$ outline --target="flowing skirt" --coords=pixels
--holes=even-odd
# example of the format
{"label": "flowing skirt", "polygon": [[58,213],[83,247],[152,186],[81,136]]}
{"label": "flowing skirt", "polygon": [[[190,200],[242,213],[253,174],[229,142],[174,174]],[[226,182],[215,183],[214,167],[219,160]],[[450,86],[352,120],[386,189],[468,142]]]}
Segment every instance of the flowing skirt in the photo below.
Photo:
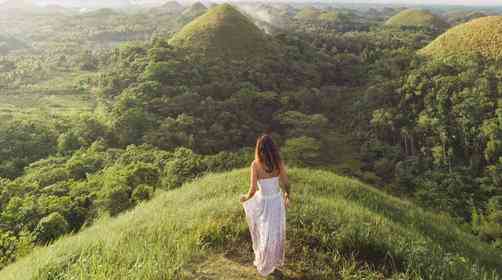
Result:
{"label": "flowing skirt", "polygon": [[267,276],[273,272],[277,268],[283,266],[284,262],[285,254],[286,217],[285,208],[283,197],[280,192],[269,197],[262,196],[258,191],[255,196],[243,204],[253,243],[253,249],[255,256],[254,264],[257,268],[260,275]]}

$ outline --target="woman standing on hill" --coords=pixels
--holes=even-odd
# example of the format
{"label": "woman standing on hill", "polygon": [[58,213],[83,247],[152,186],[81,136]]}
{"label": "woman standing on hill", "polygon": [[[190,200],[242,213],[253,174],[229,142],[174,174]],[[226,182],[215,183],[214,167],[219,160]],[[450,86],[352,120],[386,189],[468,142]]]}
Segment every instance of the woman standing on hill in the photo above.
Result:
{"label": "woman standing on hill", "polygon": [[286,214],[286,209],[289,204],[289,185],[287,173],[284,164],[281,159],[277,147],[269,135],[263,135],[257,139],[255,158],[251,166],[250,188],[247,195],[242,196],[240,200],[244,208],[252,239],[255,257],[254,264],[261,276],[267,276],[273,272],[276,268],[280,267],[284,264],[285,250]]}

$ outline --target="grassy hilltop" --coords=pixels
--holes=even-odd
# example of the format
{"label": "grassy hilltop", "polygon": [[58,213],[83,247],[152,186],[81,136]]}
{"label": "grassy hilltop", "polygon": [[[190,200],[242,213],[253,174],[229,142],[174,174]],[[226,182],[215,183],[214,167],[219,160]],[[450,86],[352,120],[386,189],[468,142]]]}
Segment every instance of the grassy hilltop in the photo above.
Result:
{"label": "grassy hilltop", "polygon": [[439,17],[430,12],[425,10],[413,9],[407,9],[390,18],[384,25],[390,26],[401,27],[423,27],[427,28],[440,29],[447,28],[448,24]]}
{"label": "grassy hilltop", "polygon": [[[456,226],[447,218],[424,211],[408,202],[392,197],[354,180],[338,176],[330,172],[294,168],[291,173],[294,190],[293,205],[288,214],[288,239],[287,264],[283,271],[286,279],[500,279],[502,261],[488,246],[479,242]],[[161,193],[153,200],[115,219],[105,219],[76,235],[63,238],[48,248],[37,249],[30,255],[0,272],[0,280],[43,279],[261,279],[251,265],[252,261],[251,245],[243,211],[237,200],[239,194],[246,191],[248,175],[247,169],[220,174],[212,174],[173,191]]]}
{"label": "grassy hilltop", "polygon": [[262,52],[268,44],[264,33],[249,19],[232,6],[228,4],[222,4],[210,9],[206,13],[192,21],[172,37],[169,41],[170,44],[177,47],[199,51],[208,57],[216,57],[237,58],[250,57]]}
{"label": "grassy hilltop", "polygon": [[313,7],[307,7],[302,9],[295,15],[295,19],[302,20],[314,20],[318,19],[321,14],[321,11]]}
{"label": "grassy hilltop", "polygon": [[421,53],[430,56],[461,55],[465,55],[480,54],[485,57],[499,60],[502,56],[502,16],[489,16],[476,19],[464,24],[458,25],[439,37],[422,50]]}

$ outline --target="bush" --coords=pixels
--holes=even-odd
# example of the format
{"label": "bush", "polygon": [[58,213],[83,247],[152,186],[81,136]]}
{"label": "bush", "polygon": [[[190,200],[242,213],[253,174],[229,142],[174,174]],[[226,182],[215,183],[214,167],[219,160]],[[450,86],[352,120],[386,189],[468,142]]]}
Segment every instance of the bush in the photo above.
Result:
{"label": "bush", "polygon": [[36,240],[40,243],[45,244],[50,242],[56,239],[67,232],[69,228],[68,224],[64,217],[60,213],[55,212],[41,219],[36,227],[35,232]]}
{"label": "bush", "polygon": [[176,188],[180,186],[184,183],[190,180],[195,178],[206,170],[207,168],[204,164],[202,156],[198,155],[194,153],[189,149],[183,148],[178,148],[173,155],[173,159],[167,163],[164,169],[164,177],[162,182],[164,186],[168,189]]}
{"label": "bush", "polygon": [[502,243],[502,196],[495,196],[489,200],[488,204],[487,215],[481,218],[479,222],[479,232],[480,238],[486,241],[495,241],[495,243]]}
{"label": "bush", "polygon": [[376,175],[385,180],[389,180],[392,179],[394,171],[394,166],[395,166],[394,162],[386,158],[383,158],[378,160],[374,163],[374,167],[375,173]]}
{"label": "bush", "polygon": [[65,154],[77,150],[81,147],[81,145],[78,134],[73,131],[73,130],[61,134],[57,139],[57,148],[60,153]]}
{"label": "bush", "polygon": [[11,233],[7,232],[0,232],[0,269],[1,269],[8,264],[14,261],[15,259],[15,254],[17,242],[17,239]]}
{"label": "bush", "polygon": [[391,161],[396,161],[400,154],[400,148],[397,146],[392,146],[375,139],[373,139],[368,141],[361,147],[361,151],[362,159],[367,162],[372,163],[380,159],[385,158]]}
{"label": "bush", "polygon": [[125,182],[129,187],[134,188],[142,184],[146,184],[155,187],[159,183],[160,175],[158,168],[151,164],[141,163],[134,163],[127,166],[123,171],[125,178]]}
{"label": "bush", "polygon": [[469,174],[461,170],[450,172],[438,170],[436,171],[429,171],[425,173],[417,179],[417,190],[415,194],[418,202],[422,206],[437,210],[444,211],[464,220],[468,220],[471,216],[472,206],[469,202],[476,196],[479,189],[477,184]]}
{"label": "bush", "polygon": [[254,156],[252,149],[244,149],[236,153],[228,152],[224,151],[214,155],[206,156],[203,160],[203,164],[207,167],[207,171],[212,172],[218,172],[231,170],[236,168],[240,168],[244,167],[248,165],[252,162]]}
{"label": "bush", "polygon": [[361,179],[365,182],[372,184],[377,185],[382,181],[380,179],[375,173],[371,172],[363,172],[361,176]]}
{"label": "bush", "polygon": [[123,184],[118,183],[113,185],[106,185],[103,189],[99,194],[99,204],[101,204],[104,209],[110,213],[110,215],[114,216],[131,207],[132,206],[130,198],[131,189]]}
{"label": "bush", "polygon": [[132,194],[132,201],[137,204],[138,203],[142,201],[146,201],[151,199],[152,198],[154,193],[154,189],[153,187],[148,185],[143,184],[138,186],[134,189],[134,190]]}
{"label": "bush", "polygon": [[288,139],[285,144],[282,150],[286,161],[290,164],[300,166],[305,166],[317,164],[321,156],[321,145],[319,140],[309,137],[303,137]]}
{"label": "bush", "polygon": [[415,190],[415,183],[416,179],[423,170],[422,165],[418,157],[411,157],[397,163],[395,167],[395,175],[396,183],[399,189],[399,191],[407,193],[413,193]]}

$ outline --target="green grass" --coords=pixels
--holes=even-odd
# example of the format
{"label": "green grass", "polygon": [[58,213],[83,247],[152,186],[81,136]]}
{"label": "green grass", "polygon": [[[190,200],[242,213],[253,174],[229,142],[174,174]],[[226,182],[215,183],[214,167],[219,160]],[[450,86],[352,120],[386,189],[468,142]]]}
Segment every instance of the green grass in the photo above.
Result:
{"label": "green grass", "polygon": [[89,81],[93,79],[96,73],[86,72],[66,72],[62,70],[52,73],[52,77],[34,84],[25,85],[18,89],[9,89],[5,90],[0,93],[0,121],[19,117],[26,118],[37,118],[41,115],[58,116],[64,116],[93,111],[96,105],[95,95],[92,93],[93,89],[87,86],[89,88],[78,89],[81,84],[85,87]]}
{"label": "green grass", "polygon": [[422,27],[439,29],[443,29],[448,27],[447,23],[437,16],[428,11],[424,10],[414,9],[407,9],[390,18],[384,25],[390,26],[403,27]]}
{"label": "green grass", "polygon": [[82,94],[67,94],[25,93],[18,93],[14,94],[0,94],[0,122],[14,118],[37,118],[42,115],[59,116],[64,116],[86,112],[91,112],[95,106],[95,100],[91,96]]}
{"label": "green grass", "polygon": [[209,9],[206,13],[189,23],[169,40],[169,43],[177,47],[190,49],[194,49],[208,57],[215,57],[231,59],[237,59],[251,57],[263,53],[269,44],[264,33],[257,27],[245,16],[232,6],[228,4],[222,4]]}
{"label": "green grass", "polygon": [[[490,273],[496,269],[502,274],[502,261],[500,255],[462,230],[447,218],[424,211],[410,203],[390,196],[358,182],[328,172],[294,168],[290,174],[293,185],[293,206],[288,212],[287,266],[282,270],[285,279],[500,279],[500,274]],[[36,249],[31,255],[0,271],[0,280],[44,279],[261,279],[253,269],[250,239],[242,208],[238,202],[239,193],[246,192],[248,175],[247,169],[220,174],[212,174],[173,191],[160,193],[151,201],[117,218],[105,218],[77,235],[65,237],[49,247]]]}
{"label": "green grass", "polygon": [[420,51],[421,54],[438,57],[453,55],[457,56],[479,54],[485,57],[493,59],[498,59],[502,58],[502,16],[491,16],[476,19],[464,24],[459,25],[451,29],[432,42],[426,47]]}

